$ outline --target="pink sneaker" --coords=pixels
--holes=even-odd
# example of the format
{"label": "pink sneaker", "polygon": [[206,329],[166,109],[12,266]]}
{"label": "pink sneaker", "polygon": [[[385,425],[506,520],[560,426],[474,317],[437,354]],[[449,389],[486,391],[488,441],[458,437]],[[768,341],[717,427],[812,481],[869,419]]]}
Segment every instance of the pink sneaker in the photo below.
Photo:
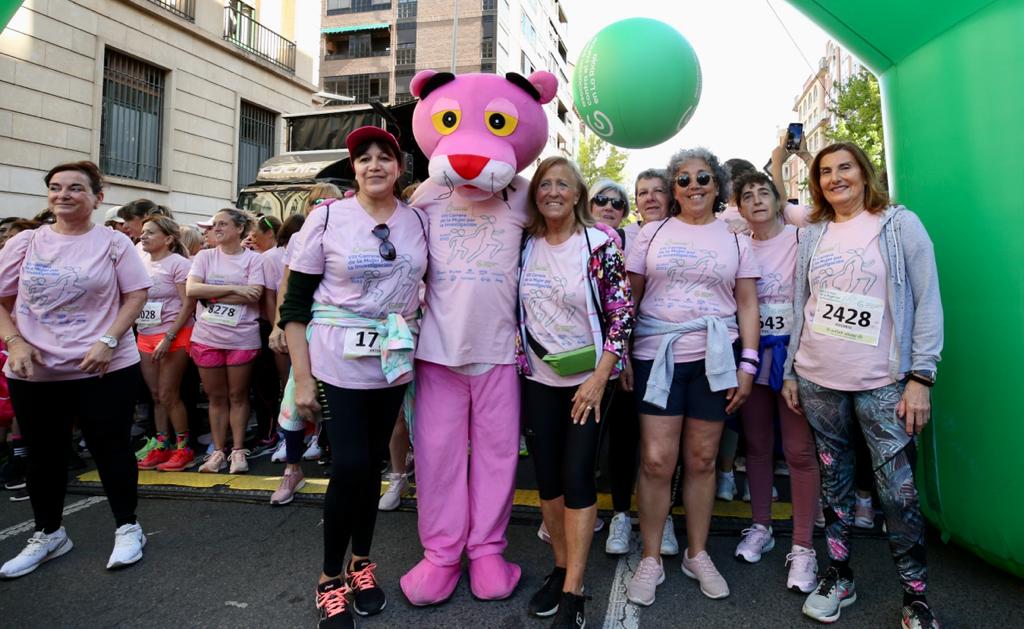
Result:
{"label": "pink sneaker", "polygon": [[226,467],[226,457],[223,451],[219,450],[215,450],[213,453],[207,456],[203,464],[199,467],[198,471],[201,473],[218,473]]}
{"label": "pink sneaker", "polygon": [[626,592],[627,600],[637,605],[650,606],[655,600],[656,587],[664,582],[665,576],[661,559],[653,557],[646,557],[641,560],[636,571],[627,585]]}
{"label": "pink sneaker", "polygon": [[786,557],[786,562],[789,567],[787,582],[787,589],[807,594],[814,590],[817,584],[817,571],[816,552],[812,549],[793,544],[791,551]]}
{"label": "pink sneaker", "polygon": [[741,534],[742,538],[735,551],[735,556],[742,559],[748,563],[756,563],[761,560],[762,554],[773,549],[775,544],[772,534],[772,529],[759,524],[753,524],[752,527],[743,530]]}
{"label": "pink sneaker", "polygon": [[690,558],[687,549],[683,556],[682,563],[682,571],[686,576],[699,581],[701,592],[710,599],[719,599],[727,597],[730,592],[726,581],[720,574],[706,551],[701,551],[695,558]]}
{"label": "pink sneaker", "polygon": [[271,505],[284,505],[289,503],[294,499],[294,494],[305,486],[304,476],[301,470],[291,473],[286,473],[282,476],[281,481],[277,489],[272,495],[270,501]]}

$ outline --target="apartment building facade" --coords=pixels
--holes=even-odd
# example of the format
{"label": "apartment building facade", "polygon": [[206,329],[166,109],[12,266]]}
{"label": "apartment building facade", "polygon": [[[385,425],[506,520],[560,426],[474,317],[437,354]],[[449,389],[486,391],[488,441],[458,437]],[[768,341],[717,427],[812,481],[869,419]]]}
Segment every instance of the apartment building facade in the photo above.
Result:
{"label": "apartment building facade", "polygon": [[[808,151],[813,155],[826,146],[829,142],[825,132],[837,124],[829,110],[837,96],[839,87],[864,68],[861,63],[838,43],[828,39],[824,56],[820,58],[816,71],[805,81],[800,94],[796,99],[793,110],[796,115],[795,121],[803,122]],[[786,162],[784,173],[787,179],[787,188],[790,193],[790,198],[799,198],[801,203],[810,204],[810,195],[805,183],[808,175],[807,166],[799,158],[793,157]]]}
{"label": "apartment building facade", "polygon": [[108,179],[104,208],[144,197],[169,206],[182,222],[208,217],[218,209],[232,204],[238,189],[254,179],[260,162],[284,149],[284,114],[310,110],[319,80],[319,4],[303,0],[26,0],[0,38],[0,215],[33,216],[47,205],[42,175],[56,163],[87,158],[98,163]]}
{"label": "apartment building facade", "polygon": [[399,104],[413,100],[408,86],[416,71],[427,69],[460,73],[484,72],[529,74],[536,70],[549,70],[559,79],[558,95],[546,108],[549,118],[549,137],[544,156],[555,154],[574,156],[578,145],[579,121],[572,108],[567,45],[568,20],[561,2],[557,0],[323,0],[320,82],[322,91],[352,99],[356,104],[377,101],[387,104]]}

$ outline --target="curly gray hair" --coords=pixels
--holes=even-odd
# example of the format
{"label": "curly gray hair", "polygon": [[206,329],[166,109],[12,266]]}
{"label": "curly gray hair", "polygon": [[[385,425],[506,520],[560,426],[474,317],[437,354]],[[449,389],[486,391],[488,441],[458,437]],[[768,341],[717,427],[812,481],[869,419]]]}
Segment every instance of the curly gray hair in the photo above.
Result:
{"label": "curly gray hair", "polygon": [[630,204],[629,195],[625,187],[620,183],[608,178],[601,178],[594,183],[590,188],[591,194],[591,199],[595,196],[603,193],[608,190],[612,190],[616,191],[625,203],[625,208],[623,214],[623,219],[630,214]]}
{"label": "curly gray hair", "polygon": [[[688,160],[698,159],[703,161],[707,164],[718,187],[718,192],[716,196],[712,212],[718,213],[724,209],[728,200],[730,178],[728,172],[722,165],[715,154],[705,147],[697,147],[688,149],[683,149],[672,155],[666,170],[674,185],[678,170]],[[680,209],[673,193],[673,200],[668,213],[673,216],[679,213]]]}

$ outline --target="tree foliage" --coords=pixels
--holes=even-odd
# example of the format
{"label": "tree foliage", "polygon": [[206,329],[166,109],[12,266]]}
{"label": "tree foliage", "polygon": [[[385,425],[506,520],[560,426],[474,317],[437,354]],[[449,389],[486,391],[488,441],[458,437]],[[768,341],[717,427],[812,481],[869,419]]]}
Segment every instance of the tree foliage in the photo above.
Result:
{"label": "tree foliage", "polygon": [[854,142],[863,149],[879,172],[884,171],[886,166],[879,85],[876,77],[867,70],[863,70],[839,87],[837,96],[829,110],[836,121],[835,127],[824,132],[831,142]]}
{"label": "tree foliage", "polygon": [[[624,183],[625,172],[624,171],[627,160],[627,154],[616,147],[607,143],[594,133],[587,133],[583,137],[579,147],[577,163],[588,186],[602,178],[608,178],[617,182]],[[627,185],[627,190],[631,187]]]}

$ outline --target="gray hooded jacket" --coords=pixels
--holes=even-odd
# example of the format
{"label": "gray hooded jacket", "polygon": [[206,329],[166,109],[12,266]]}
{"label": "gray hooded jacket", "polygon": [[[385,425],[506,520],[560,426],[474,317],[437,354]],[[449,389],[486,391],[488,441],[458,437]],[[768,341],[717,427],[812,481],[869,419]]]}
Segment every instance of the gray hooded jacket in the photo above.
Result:
{"label": "gray hooded jacket", "polygon": [[[889,374],[896,382],[914,370],[935,371],[943,344],[943,315],[936,262],[932,243],[919,217],[902,206],[890,206],[882,213],[880,243],[887,269],[887,312],[893,322],[893,335],[889,355]],[[826,223],[820,221],[800,230],[795,279],[794,318],[784,376],[788,380],[794,379],[793,362],[799,347],[804,320],[804,310],[809,297],[808,271],[811,258],[824,232]]]}

